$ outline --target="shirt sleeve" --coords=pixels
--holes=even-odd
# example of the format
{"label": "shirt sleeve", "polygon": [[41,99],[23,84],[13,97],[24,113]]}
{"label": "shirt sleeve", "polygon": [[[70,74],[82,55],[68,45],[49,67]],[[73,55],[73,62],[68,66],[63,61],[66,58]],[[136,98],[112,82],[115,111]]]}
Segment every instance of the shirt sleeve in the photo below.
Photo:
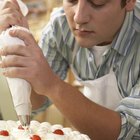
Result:
{"label": "shirt sleeve", "polygon": [[[66,78],[67,72],[68,71],[69,65],[66,59],[65,59],[61,53],[58,49],[59,47],[55,44],[57,44],[55,37],[56,38],[53,33],[53,25],[50,19],[50,21],[47,25],[43,30],[41,38],[39,42],[39,45],[42,50],[44,55],[46,59],[53,71],[54,72],[63,80]],[[45,111],[46,108],[48,107],[53,103],[47,98],[46,97],[46,101],[41,108],[38,109],[33,111],[32,114],[33,116],[40,112]]]}
{"label": "shirt sleeve", "polygon": [[[59,49],[58,48],[57,43],[55,38],[56,38],[53,33],[53,24],[51,24],[51,20],[45,28],[44,28],[41,39],[39,43],[39,45],[41,48],[45,57],[53,71],[63,80],[66,78],[67,73],[69,66],[68,62],[67,61],[63,56]],[[61,32],[60,35],[61,37]]]}
{"label": "shirt sleeve", "polygon": [[118,107],[116,111],[120,112],[122,121],[121,131],[119,136],[118,139],[118,140],[122,140],[139,139],[140,137],[140,78],[137,83],[132,89],[129,97],[127,97],[123,99],[122,100],[119,107]]}
{"label": "shirt sleeve", "polygon": [[47,107],[48,108],[51,104],[52,106],[52,102],[46,97],[46,102],[39,108],[35,110],[32,110],[31,118],[32,116],[32,118],[39,113],[45,111]]}

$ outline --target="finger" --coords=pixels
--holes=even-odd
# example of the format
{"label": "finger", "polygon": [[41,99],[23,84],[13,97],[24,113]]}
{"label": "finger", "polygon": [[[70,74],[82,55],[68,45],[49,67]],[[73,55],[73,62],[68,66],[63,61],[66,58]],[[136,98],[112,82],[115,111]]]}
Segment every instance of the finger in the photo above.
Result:
{"label": "finger", "polygon": [[[0,25],[3,26],[0,28],[4,27],[8,27],[6,29],[10,27],[15,25],[22,26],[23,21],[22,20],[19,15],[14,13],[15,14],[11,14],[3,15],[5,16],[1,17],[1,21]],[[4,24],[1,23],[6,23]],[[18,17],[18,18],[17,19],[17,17]]]}
{"label": "finger", "polygon": [[0,63],[0,68],[3,68],[3,65],[1,60]]}
{"label": "finger", "polygon": [[1,9],[9,8],[9,7],[14,9],[20,11],[20,8],[17,1],[15,0],[5,0],[0,4],[2,4],[1,7]]}
{"label": "finger", "polygon": [[1,62],[0,65],[2,68],[11,67],[27,67],[28,63],[27,62],[27,58],[15,55],[8,55],[10,56],[6,56]]}
{"label": "finger", "polygon": [[19,68],[15,67],[6,67],[8,68],[4,68],[2,74],[7,77],[12,78],[20,78],[25,79],[26,78],[27,70],[26,72],[25,68],[17,67]]}
{"label": "finger", "polygon": [[13,25],[17,25],[22,26],[23,22],[23,20],[21,14],[16,11],[10,11],[9,9],[5,9],[5,10],[1,12],[4,12],[0,14],[0,18],[1,16],[0,21],[0,28],[2,28],[4,30],[3,28],[7,28],[6,29],[11,26]]}
{"label": "finger", "polygon": [[0,72],[0,75],[5,75],[3,74],[5,70],[5,68],[2,68]]}
{"label": "finger", "polygon": [[0,48],[0,56],[6,56],[5,51],[5,49],[4,48]]}
{"label": "finger", "polygon": [[23,27],[27,28],[28,30],[29,28],[28,21],[27,17],[23,17],[22,19],[22,23]]}
{"label": "finger", "polygon": [[10,35],[14,37],[17,37],[24,41],[27,46],[30,46],[28,45],[32,44],[32,46],[36,46],[35,42],[36,44],[36,42],[32,35],[29,31],[29,30],[24,29],[26,28],[19,27],[21,28],[14,29],[9,32]]}
{"label": "finger", "polygon": [[4,47],[0,49],[0,54],[1,56],[14,55],[27,56],[31,56],[29,54],[29,50],[27,50],[26,46],[18,45],[14,45],[16,46],[4,46]]}

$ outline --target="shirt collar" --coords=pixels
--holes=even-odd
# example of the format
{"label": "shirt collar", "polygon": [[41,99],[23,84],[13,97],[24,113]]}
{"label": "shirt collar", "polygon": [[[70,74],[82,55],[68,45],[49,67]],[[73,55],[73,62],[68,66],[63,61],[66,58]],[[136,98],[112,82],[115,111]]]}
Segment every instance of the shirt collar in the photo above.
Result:
{"label": "shirt collar", "polygon": [[122,55],[123,55],[125,56],[127,52],[127,50],[128,50],[130,46],[129,44],[131,40],[133,35],[134,35],[134,31],[133,33],[134,30],[132,30],[133,14],[133,11],[129,12],[128,13],[127,11],[126,16],[124,20],[124,22],[120,31],[116,36],[112,43],[112,48],[116,50],[116,51]]}

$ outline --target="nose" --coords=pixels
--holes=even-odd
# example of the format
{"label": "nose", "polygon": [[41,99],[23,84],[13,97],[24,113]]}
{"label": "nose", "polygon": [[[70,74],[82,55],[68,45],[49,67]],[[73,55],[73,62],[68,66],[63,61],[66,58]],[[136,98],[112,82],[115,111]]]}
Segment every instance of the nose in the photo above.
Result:
{"label": "nose", "polygon": [[76,6],[75,7],[74,19],[75,23],[79,24],[83,24],[88,23],[88,22],[90,19],[90,14],[88,5],[86,1],[84,0],[79,0]]}

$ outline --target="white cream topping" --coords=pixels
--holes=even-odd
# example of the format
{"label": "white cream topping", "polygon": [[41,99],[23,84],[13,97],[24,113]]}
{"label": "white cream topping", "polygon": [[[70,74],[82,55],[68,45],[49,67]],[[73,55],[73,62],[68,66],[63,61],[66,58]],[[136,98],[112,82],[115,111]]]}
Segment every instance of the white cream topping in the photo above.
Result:
{"label": "white cream topping", "polygon": [[18,126],[17,122],[10,120],[8,120],[6,125],[7,129],[7,130],[12,131],[13,128],[17,128]]}
{"label": "white cream topping", "polygon": [[30,122],[30,129],[32,133],[37,133],[38,128],[40,127],[40,123],[37,121],[34,120]]}
{"label": "white cream topping", "polygon": [[0,140],[16,140],[11,136],[0,136]]}
{"label": "white cream topping", "polygon": [[24,130],[16,128],[13,128],[11,132],[12,135],[16,138],[27,138],[31,135],[30,134],[29,130]]}
{"label": "white cream topping", "polygon": [[53,132],[57,129],[62,129],[63,127],[63,126],[59,124],[54,124],[56,125],[52,125],[51,130]]}
{"label": "white cream topping", "polygon": [[[70,128],[66,127],[67,128],[63,128],[63,126],[58,124],[52,125],[50,123],[46,122],[41,123],[35,120],[31,121],[29,129],[19,129],[20,123],[19,121],[15,122],[17,121],[8,120],[10,121],[0,121],[0,130],[7,130],[9,132],[9,136],[4,136],[0,135],[0,140],[31,140],[30,137],[35,134],[41,137],[41,140],[90,140],[90,139],[87,135],[83,134],[82,134],[78,131],[74,131]],[[64,135],[54,134],[53,132],[58,129],[59,129],[63,131]]]}
{"label": "white cream topping", "polygon": [[7,126],[7,122],[2,120],[0,120],[0,130],[6,130],[7,129],[6,124]]}

